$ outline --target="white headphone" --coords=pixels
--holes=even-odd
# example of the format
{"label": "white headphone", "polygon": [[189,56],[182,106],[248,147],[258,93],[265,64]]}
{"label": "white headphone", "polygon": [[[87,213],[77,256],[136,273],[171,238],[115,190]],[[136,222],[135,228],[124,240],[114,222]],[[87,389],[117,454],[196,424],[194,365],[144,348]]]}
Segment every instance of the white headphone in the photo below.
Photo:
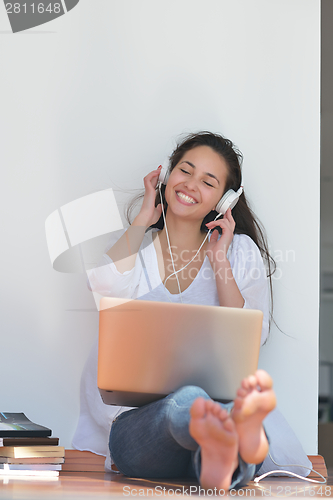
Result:
{"label": "white headphone", "polygon": [[[233,209],[237,203],[240,197],[243,192],[243,187],[241,186],[236,192],[232,189],[230,189],[225,193],[217,204],[215,210],[220,214],[224,215],[229,208]],[[167,160],[162,164],[162,168],[159,175],[159,182],[166,185],[170,174],[169,169],[169,160]]]}

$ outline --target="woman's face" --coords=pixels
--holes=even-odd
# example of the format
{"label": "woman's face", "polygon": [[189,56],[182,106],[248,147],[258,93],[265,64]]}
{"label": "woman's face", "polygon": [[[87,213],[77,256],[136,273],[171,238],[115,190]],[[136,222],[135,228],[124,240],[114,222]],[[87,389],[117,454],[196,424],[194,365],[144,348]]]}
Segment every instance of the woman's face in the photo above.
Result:
{"label": "woman's face", "polygon": [[208,146],[199,146],[187,152],[186,152],[178,164],[175,166],[170,175],[166,186],[165,197],[168,204],[168,208],[173,214],[193,220],[202,220],[210,211],[214,209],[224,192],[228,174],[228,168],[226,162],[221,156]]}

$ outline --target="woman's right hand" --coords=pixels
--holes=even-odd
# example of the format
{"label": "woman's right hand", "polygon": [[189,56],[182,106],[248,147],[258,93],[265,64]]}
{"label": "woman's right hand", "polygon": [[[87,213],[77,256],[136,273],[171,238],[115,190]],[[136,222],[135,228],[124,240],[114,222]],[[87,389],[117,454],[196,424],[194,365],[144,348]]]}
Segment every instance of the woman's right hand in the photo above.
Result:
{"label": "woman's right hand", "polygon": [[160,203],[155,208],[156,188],[159,176],[162,166],[160,165],[157,169],[151,172],[146,176],[144,178],[144,182],[145,192],[143,200],[142,206],[138,215],[134,220],[132,224],[137,225],[148,227],[156,223],[159,219],[163,210]]}
{"label": "woman's right hand", "polygon": [[156,223],[161,216],[162,208],[160,204],[155,208],[156,188],[161,168],[161,167],[149,173],[144,179],[145,192],[141,209],[139,213],[125,233],[121,237],[106,253],[111,258],[117,269],[122,274],[128,271],[132,270],[135,265],[137,254],[144,238],[146,228]]}

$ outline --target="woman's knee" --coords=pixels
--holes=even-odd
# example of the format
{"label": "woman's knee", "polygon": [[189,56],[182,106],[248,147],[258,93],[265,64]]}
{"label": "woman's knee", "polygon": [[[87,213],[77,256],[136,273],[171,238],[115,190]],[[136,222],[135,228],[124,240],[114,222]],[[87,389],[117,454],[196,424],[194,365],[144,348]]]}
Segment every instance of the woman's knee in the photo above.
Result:
{"label": "woman's knee", "polygon": [[192,402],[199,397],[203,397],[205,399],[211,399],[205,391],[200,387],[192,385],[187,385],[189,386],[184,386],[180,388],[173,393],[167,396],[177,402],[178,405],[186,405]]}

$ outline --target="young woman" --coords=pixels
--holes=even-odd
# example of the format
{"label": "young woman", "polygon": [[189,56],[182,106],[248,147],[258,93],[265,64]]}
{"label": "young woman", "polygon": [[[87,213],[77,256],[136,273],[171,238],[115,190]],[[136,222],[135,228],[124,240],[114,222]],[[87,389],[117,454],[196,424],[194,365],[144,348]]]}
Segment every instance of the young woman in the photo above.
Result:
{"label": "young woman", "polygon": [[[144,180],[145,191],[140,211],[128,229],[110,243],[99,267],[89,272],[90,288],[102,295],[231,307],[259,309],[264,313],[262,344],[267,339],[269,325],[269,306],[271,262],[264,236],[242,193],[233,211],[229,208],[222,217],[217,218],[216,207],[224,194],[230,189],[237,191],[241,185],[241,155],[230,141],[217,134],[203,132],[190,135],[181,142],[170,157],[169,175],[166,185],[157,193],[161,167],[149,173]],[[225,489],[243,486],[252,478],[256,469],[255,464],[261,464],[268,452],[268,442],[261,422],[276,404],[271,379],[267,373],[259,371],[243,381],[234,403],[226,406],[212,401],[202,389],[197,387],[185,387],[163,399],[140,408],[122,409],[112,423],[109,445],[112,458],[120,471],[129,476],[150,478],[197,477],[203,487]]]}

